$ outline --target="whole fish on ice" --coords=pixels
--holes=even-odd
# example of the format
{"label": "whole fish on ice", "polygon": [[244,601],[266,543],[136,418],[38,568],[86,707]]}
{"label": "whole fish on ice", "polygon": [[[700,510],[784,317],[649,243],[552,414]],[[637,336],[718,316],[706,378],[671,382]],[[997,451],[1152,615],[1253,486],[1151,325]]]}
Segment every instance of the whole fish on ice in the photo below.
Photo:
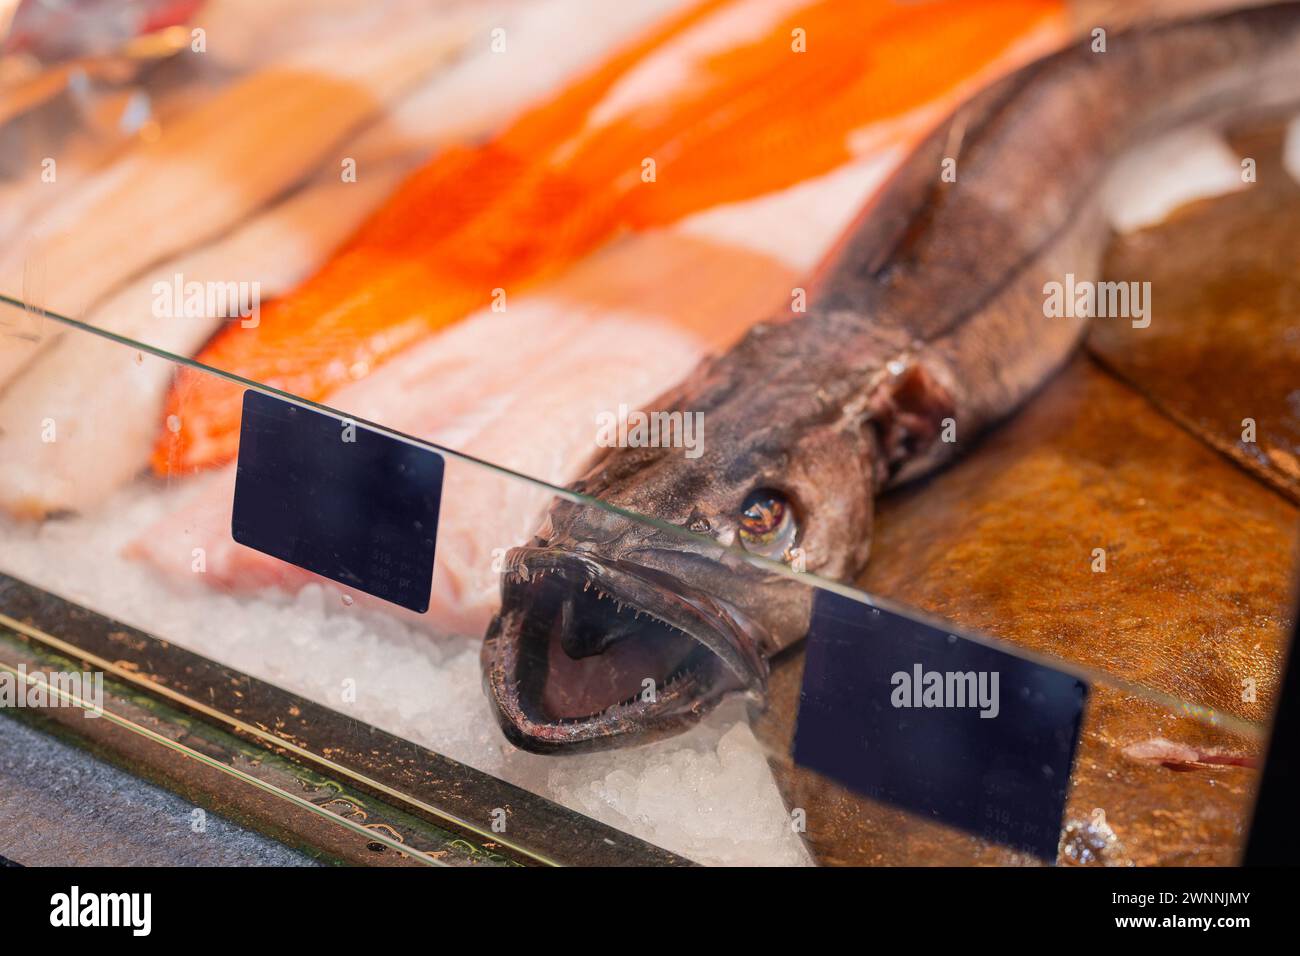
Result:
{"label": "whole fish on ice", "polygon": [[[534,541],[509,553],[500,610],[483,648],[484,678],[506,736],[523,748],[546,751],[605,746],[677,731],[731,691],[763,692],[769,658],[804,637],[813,592],[792,576],[764,572],[737,553],[739,548],[779,562],[799,547],[809,571],[833,580],[852,581],[869,560],[874,495],[938,466],[1040,386],[1073,350],[1087,324],[1085,316],[1046,317],[1043,288],[1070,276],[1095,282],[1109,231],[1096,195],[1103,175],[1127,149],[1179,127],[1280,111],[1300,102],[1300,3],[1284,3],[1202,19],[1143,27],[1110,38],[1104,55],[1081,43],[1026,68],[964,105],[913,154],[832,257],[811,291],[808,314],[757,326],[730,352],[706,364],[656,408],[704,414],[708,436],[702,457],[689,461],[675,448],[621,448],[601,455],[573,488],[614,508],[557,500]],[[678,526],[680,535],[623,516],[619,508]],[[941,177],[944,158],[956,159],[956,179]],[[640,693],[649,677],[657,693]],[[950,426],[957,441],[940,440]]]}

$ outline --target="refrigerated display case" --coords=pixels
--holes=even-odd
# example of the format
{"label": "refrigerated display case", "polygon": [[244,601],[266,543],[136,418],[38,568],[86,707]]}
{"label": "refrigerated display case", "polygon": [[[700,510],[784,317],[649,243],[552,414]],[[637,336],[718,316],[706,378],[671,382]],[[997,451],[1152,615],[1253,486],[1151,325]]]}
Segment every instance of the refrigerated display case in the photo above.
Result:
{"label": "refrigerated display case", "polygon": [[[1243,132],[1230,143],[1259,166],[1259,184],[1142,225],[1110,244],[1105,275],[1154,281],[1165,327],[1196,331],[1176,340],[1140,335],[1140,324],[1105,324],[1014,414],[945,468],[869,501],[841,478],[820,487],[836,530],[812,539],[814,500],[767,480],[738,488],[777,439],[756,409],[751,440],[704,453],[713,418],[687,409],[653,433],[655,402],[766,317],[790,313],[807,275],[943,111],[1081,31],[1078,11],[1048,0],[1006,4],[772,6],[768,28],[790,55],[788,17],[865,18],[894,54],[952,58],[914,91],[882,66],[834,112],[796,109],[807,75],[752,105],[779,120],[739,120],[719,104],[772,69],[760,37],[708,34],[738,10],[669,0],[602,6],[542,3],[339,5],[309,15],[296,4],[207,3],[129,63],[72,66],[57,93],[5,118],[0,324],[0,665],[13,701],[0,716],[53,728],[134,772],[325,861],[390,865],[1201,865],[1241,860],[1294,620],[1293,328],[1296,197],[1281,126]],[[852,130],[854,149],[783,166],[772,156]],[[854,555],[831,574],[816,547],[863,520]],[[608,488],[646,473],[671,476],[670,493],[616,496]],[[676,68],[709,74],[714,86],[665,89]],[[1233,375],[1251,400],[1230,406],[1209,386]],[[853,98],[901,82],[883,113]],[[1235,328],[1258,336],[1247,360],[1228,348]],[[1259,442],[1234,439],[1237,417],[1259,419]],[[792,473],[807,450],[775,449]]]}

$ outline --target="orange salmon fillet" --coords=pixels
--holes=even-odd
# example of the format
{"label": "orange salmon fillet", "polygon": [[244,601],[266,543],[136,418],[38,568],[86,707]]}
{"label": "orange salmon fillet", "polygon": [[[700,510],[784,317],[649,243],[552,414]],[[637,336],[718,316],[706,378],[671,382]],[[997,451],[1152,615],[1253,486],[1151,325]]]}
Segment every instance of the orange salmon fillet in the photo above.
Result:
{"label": "orange salmon fillet", "polygon": [[[931,104],[997,61],[1018,39],[1062,15],[1059,0],[934,0],[920,5],[889,0],[826,0],[787,7],[758,35],[712,46],[697,42],[713,18],[757,4],[709,0],[685,12],[548,102],[527,112],[488,144],[447,150],[407,181],[323,270],[292,293],[263,308],[257,328],[226,327],[199,355],[197,361],[316,401],[365,376],[408,345],[494,301],[494,289],[510,295],[565,268],[622,233],[661,227],[713,206],[761,196],[833,170],[852,158],[851,133]],[[183,368],[172,387],[151,465],[162,476],[184,473],[229,461],[237,451],[241,387],[209,374]],[[646,71],[675,54],[691,68],[645,96]]]}

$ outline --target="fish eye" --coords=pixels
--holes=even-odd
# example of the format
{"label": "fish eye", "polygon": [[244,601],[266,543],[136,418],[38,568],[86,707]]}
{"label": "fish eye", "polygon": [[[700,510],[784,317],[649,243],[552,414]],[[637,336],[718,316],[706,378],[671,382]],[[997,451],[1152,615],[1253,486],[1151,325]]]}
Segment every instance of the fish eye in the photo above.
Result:
{"label": "fish eye", "polygon": [[740,541],[747,551],[774,560],[784,560],[788,550],[794,545],[798,530],[793,508],[787,498],[780,492],[770,489],[756,489],[747,496],[742,506],[739,524]]}

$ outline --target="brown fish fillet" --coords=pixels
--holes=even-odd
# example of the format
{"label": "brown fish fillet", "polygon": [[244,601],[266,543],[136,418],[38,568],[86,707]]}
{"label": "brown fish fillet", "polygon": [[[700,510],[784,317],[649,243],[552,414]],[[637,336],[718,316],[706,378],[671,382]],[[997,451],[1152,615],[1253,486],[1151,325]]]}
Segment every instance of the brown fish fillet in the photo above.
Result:
{"label": "brown fish fillet", "polygon": [[1300,502],[1300,283],[1300,185],[1281,164],[1284,131],[1273,127],[1234,137],[1235,151],[1256,163],[1254,183],[1240,192],[1187,205],[1164,223],[1121,238],[1110,251],[1106,268],[1109,277],[1123,281],[1148,281],[1159,312],[1147,329],[1136,329],[1127,323],[1096,323],[1089,336],[1089,349],[1111,370],[1135,386],[1178,422],[1295,501]]}

